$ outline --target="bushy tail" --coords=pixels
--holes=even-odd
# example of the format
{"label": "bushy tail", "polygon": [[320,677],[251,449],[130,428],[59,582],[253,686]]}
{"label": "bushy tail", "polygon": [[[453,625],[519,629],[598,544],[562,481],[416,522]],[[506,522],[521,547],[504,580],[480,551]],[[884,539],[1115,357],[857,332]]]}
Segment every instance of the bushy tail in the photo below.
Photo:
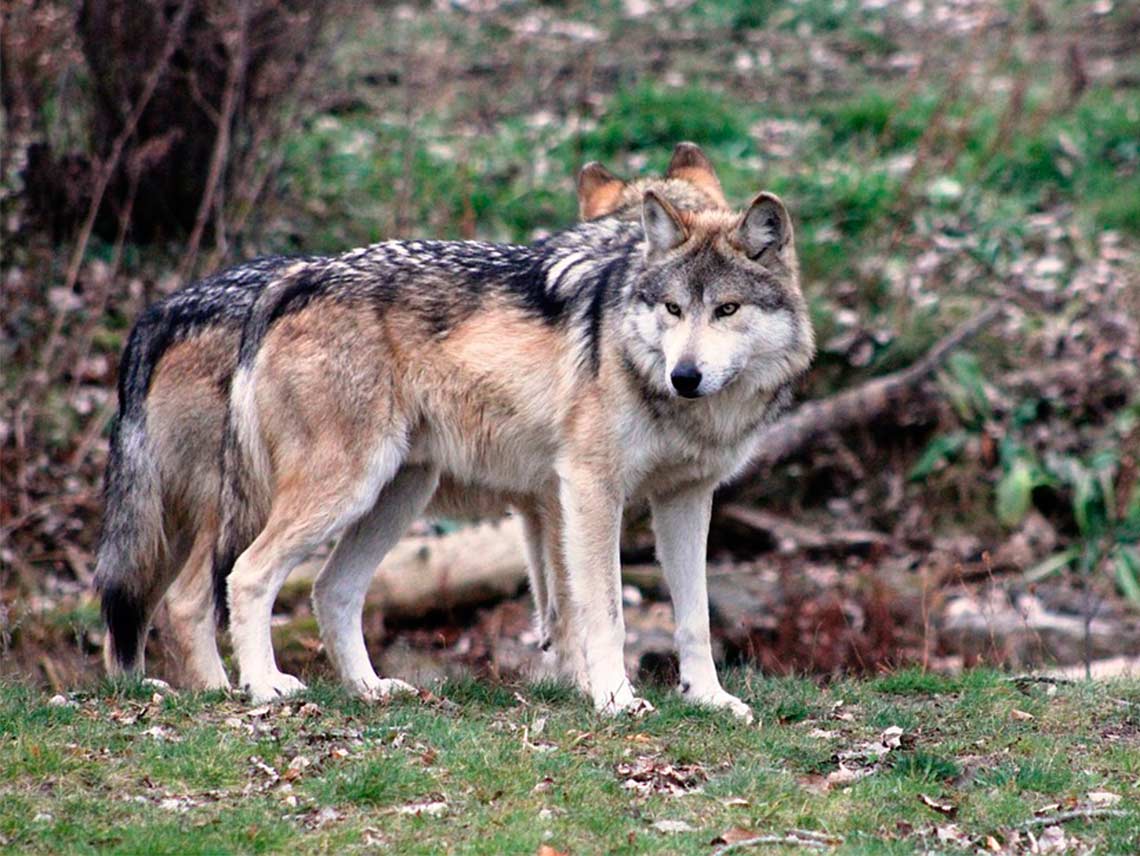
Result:
{"label": "bushy tail", "polygon": [[105,664],[111,673],[136,670],[141,663],[142,648],[167,547],[163,524],[162,489],[158,464],[147,437],[145,402],[155,351],[150,320],[144,317],[132,332],[121,361],[119,384],[119,408],[112,430],[110,452],[105,475],[103,525],[95,563],[95,584],[101,596],[102,612],[108,631],[105,649]]}

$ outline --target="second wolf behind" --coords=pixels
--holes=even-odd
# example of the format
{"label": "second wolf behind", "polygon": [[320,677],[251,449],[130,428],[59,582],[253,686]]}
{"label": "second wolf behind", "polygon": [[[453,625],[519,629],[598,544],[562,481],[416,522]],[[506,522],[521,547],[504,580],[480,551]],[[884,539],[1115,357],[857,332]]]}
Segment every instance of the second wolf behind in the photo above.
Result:
{"label": "second wolf behind", "polygon": [[750,718],[748,706],[722,689],[712,660],[705,575],[705,552],[713,489],[746,466],[762,429],[788,400],[790,384],[807,368],[815,347],[801,287],[790,218],[779,199],[762,192],[745,212],[680,211],[652,190],[645,192],[641,223],[610,219],[583,224],[530,247],[435,241],[390,242],[329,259],[291,264],[262,292],[246,320],[231,395],[225,446],[218,572],[227,576],[232,636],[242,684],[257,701],[295,692],[302,684],[277,668],[268,629],[273,600],[289,571],[332,535],[345,533],[315,585],[315,603],[330,655],[350,683],[376,680],[360,635],[360,610],[372,567],[429,500],[441,478],[525,498],[542,510],[548,556],[555,553],[568,581],[570,622],[584,649],[586,684],[598,710],[613,712],[641,705],[624,671],[618,540],[624,503],[646,497],[652,507],[657,548],[674,603],[683,695]]}

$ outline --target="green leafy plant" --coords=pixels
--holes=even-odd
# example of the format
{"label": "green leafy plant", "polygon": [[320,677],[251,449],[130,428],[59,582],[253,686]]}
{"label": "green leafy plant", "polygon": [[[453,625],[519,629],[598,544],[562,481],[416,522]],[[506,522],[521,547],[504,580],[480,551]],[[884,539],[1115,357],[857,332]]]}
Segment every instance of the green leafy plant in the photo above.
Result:
{"label": "green leafy plant", "polygon": [[[1033,580],[1041,579],[1075,565],[1086,573],[1101,567],[1111,570],[1120,591],[1134,603],[1140,604],[1140,483],[1136,479],[1135,464],[1122,467],[1122,455],[1118,449],[1108,449],[1096,453],[1085,459],[1058,456],[1046,461],[1048,473],[1069,492],[1072,513],[1079,535],[1078,542],[1029,570],[1026,575]],[[1124,502],[1117,499],[1126,489],[1128,494]]]}

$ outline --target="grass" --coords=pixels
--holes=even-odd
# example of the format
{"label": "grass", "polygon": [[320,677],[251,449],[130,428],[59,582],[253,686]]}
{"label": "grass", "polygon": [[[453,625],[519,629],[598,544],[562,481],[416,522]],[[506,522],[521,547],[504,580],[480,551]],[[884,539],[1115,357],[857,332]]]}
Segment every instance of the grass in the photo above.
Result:
{"label": "grass", "polygon": [[[718,713],[689,707],[670,694],[651,695],[659,712],[639,721],[598,719],[579,696],[557,685],[445,684],[426,700],[404,698],[373,707],[322,684],[287,705],[253,710],[221,694],[165,693],[137,684],[101,684],[59,706],[37,691],[14,683],[0,686],[0,847],[28,853],[227,853],[364,851],[383,846],[400,853],[535,853],[543,843],[568,852],[709,853],[711,840],[734,827],[771,835],[806,828],[835,838],[834,853],[907,853],[935,837],[950,822],[923,799],[951,806],[959,846],[1012,839],[1014,827],[1061,807],[1092,806],[1090,792],[1111,792],[1120,815],[1067,822],[1065,833],[1102,853],[1133,853],[1140,845],[1140,767],[1140,682],[1019,686],[992,672],[974,672],[952,679],[906,670],[870,681],[842,680],[824,688],[798,678],[762,678],[740,671],[729,676],[732,686],[753,704],[763,724],[749,727]],[[899,745],[879,758],[859,754],[891,725],[903,728]],[[866,774],[846,782],[833,781],[841,760]],[[666,820],[685,822],[687,831],[667,834],[654,825]]]}

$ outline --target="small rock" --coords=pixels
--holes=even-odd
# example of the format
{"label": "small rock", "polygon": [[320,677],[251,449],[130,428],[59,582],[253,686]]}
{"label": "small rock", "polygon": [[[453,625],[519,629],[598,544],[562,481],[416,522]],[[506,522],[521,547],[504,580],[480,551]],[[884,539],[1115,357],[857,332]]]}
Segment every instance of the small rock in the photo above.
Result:
{"label": "small rock", "polygon": [[1111,806],[1119,803],[1122,799],[1121,795],[1106,791],[1093,791],[1088,793],[1088,799],[1094,806]]}
{"label": "small rock", "polygon": [[450,808],[446,802],[438,801],[428,801],[424,802],[414,803],[396,808],[397,814],[404,814],[408,815],[437,817],[446,814]]}
{"label": "small rock", "polygon": [[673,834],[694,831],[694,827],[682,820],[659,820],[652,825],[657,831],[668,834]]}

